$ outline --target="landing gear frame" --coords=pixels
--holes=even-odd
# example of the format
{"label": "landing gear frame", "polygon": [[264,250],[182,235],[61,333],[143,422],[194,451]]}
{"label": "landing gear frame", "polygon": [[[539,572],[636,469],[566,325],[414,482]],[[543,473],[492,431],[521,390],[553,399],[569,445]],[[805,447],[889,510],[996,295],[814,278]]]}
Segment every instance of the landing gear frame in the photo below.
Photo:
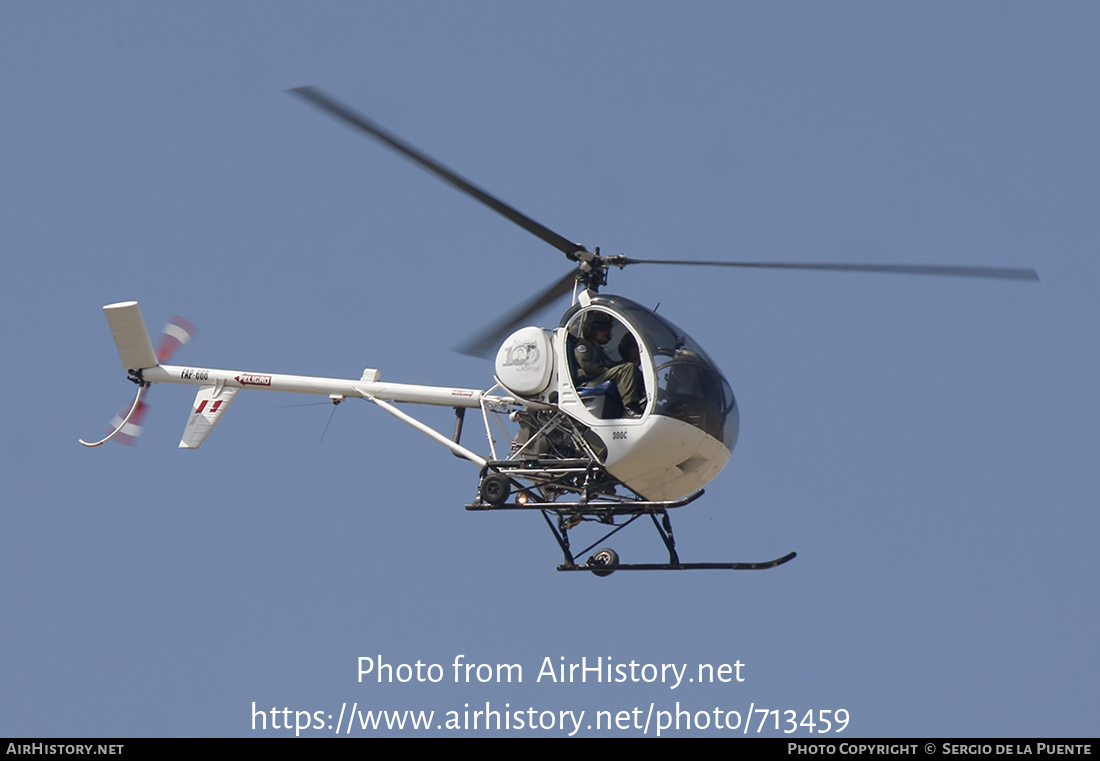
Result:
{"label": "landing gear frame", "polygon": [[[510,510],[539,510],[564,555],[564,562],[556,567],[560,571],[589,571],[602,578],[616,571],[669,570],[763,570],[776,567],[796,558],[795,551],[774,560],[759,562],[687,563],[680,561],[668,511],[689,504],[703,495],[703,489],[674,501],[646,501],[636,494],[626,498],[615,493],[623,487],[594,460],[572,459],[488,461],[482,470],[477,501],[466,505],[469,511]],[[582,563],[578,559],[646,514],[650,519],[668,553],[668,563],[620,564],[618,554],[610,548],[602,548]],[[602,537],[576,553],[572,550],[569,532],[583,522],[596,522],[612,527]],[[574,499],[557,501],[568,494]]]}

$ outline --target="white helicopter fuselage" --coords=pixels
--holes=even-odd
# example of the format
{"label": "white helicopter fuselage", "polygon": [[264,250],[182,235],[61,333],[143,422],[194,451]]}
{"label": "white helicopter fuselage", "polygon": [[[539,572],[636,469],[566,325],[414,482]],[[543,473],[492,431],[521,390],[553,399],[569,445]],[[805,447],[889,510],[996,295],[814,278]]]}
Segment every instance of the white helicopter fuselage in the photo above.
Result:
{"label": "white helicopter fuselage", "polygon": [[[104,307],[125,369],[144,383],[167,383],[199,386],[179,447],[199,448],[242,390],[251,389],[326,396],[334,403],[358,397],[372,402],[479,467],[499,458],[490,432],[491,457],[484,457],[428,426],[394,405],[400,403],[480,409],[486,414],[512,408],[556,410],[578,422],[590,435],[605,471],[639,495],[650,501],[676,500],[698,490],[717,475],[727,463],[737,435],[737,411],[724,380],[703,353],[682,349],[686,337],[678,335],[672,351],[654,336],[675,327],[621,297],[582,298],[568,323],[552,331],[531,326],[517,331],[502,344],[496,362],[496,388],[488,390],[382,382],[378,369],[366,369],[359,379],[343,379],[161,364],[154,351],[137,302],[125,302]],[[639,349],[638,374],[647,393],[641,411],[632,416],[623,415],[612,390],[596,396],[576,378],[572,355],[581,321],[597,313],[616,320],[618,337],[633,336]],[[695,374],[708,374],[710,392],[724,388],[729,401],[721,411],[721,438],[715,436],[713,409],[709,428],[704,422],[707,401],[673,387],[681,364]],[[490,393],[498,387],[507,394]]]}
{"label": "white helicopter fuselage", "polygon": [[610,473],[634,491],[652,501],[674,500],[698,490],[718,475],[730,458],[731,452],[717,439],[684,422],[657,415],[650,415],[645,419],[634,421],[602,421],[592,429],[605,440],[610,436],[605,466]]}
{"label": "white helicopter fuselage", "polygon": [[[692,493],[717,476],[729,460],[737,436],[738,414],[728,385],[706,355],[683,350],[687,338],[681,333],[677,336],[680,347],[662,345],[662,332],[673,336],[678,329],[627,299],[586,294],[563,320],[563,326],[551,331],[529,326],[514,333],[501,345],[496,362],[496,380],[514,397],[556,407],[595,434],[604,445],[603,464],[611,475],[646,499],[656,501],[674,500]],[[638,349],[637,371],[647,394],[636,417],[617,413],[605,417],[605,399],[584,393],[590,389],[576,378],[574,354],[583,321],[597,314],[615,322],[616,340],[632,337]],[[693,370],[710,374],[708,392],[730,400],[722,411],[721,440],[698,424],[699,410],[683,413],[683,399],[678,407],[671,402],[669,374],[686,362],[684,355],[690,355]]]}

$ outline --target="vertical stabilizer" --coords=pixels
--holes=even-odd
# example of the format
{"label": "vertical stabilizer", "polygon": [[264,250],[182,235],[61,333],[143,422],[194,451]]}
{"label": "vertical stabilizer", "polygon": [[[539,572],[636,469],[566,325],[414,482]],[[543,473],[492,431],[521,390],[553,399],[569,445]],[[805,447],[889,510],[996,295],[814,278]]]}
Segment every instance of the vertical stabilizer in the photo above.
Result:
{"label": "vertical stabilizer", "polygon": [[103,307],[109,323],[123,366],[126,371],[156,367],[159,363],[139,308],[138,301],[129,301],[107,305]]}

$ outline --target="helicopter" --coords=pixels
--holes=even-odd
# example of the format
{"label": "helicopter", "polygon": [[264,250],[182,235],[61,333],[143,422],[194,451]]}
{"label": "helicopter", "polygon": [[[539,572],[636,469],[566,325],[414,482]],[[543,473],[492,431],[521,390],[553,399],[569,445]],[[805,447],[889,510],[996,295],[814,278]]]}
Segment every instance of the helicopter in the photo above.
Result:
{"label": "helicopter", "polygon": [[[166,362],[196,333],[193,324],[177,316],[166,325],[160,347],[155,351],[137,301],[113,303],[103,307],[125,372],[138,389],[133,402],[110,423],[105,439],[80,444],[95,448],[113,439],[132,445],[140,435],[147,391],[156,382],[199,386],[179,447],[191,450],[200,447],[242,390],[263,390],[327,396],[334,406],[351,397],[367,400],[479,468],[477,492],[467,511],[539,511],[563,555],[558,571],[590,571],[601,578],[619,570],[758,570],[775,568],[797,557],[795,552],[763,562],[681,562],[669,513],[695,501],[729,461],[739,434],[739,411],[731,386],[702,346],[667,318],[624,297],[601,293],[611,268],[646,265],[836,271],[1039,281],[1034,269],[937,265],[664,260],[605,255],[577,244],[522,213],[314,86],[288,91],[351,127],[377,140],[557,249],[574,265],[563,276],[459,348],[462,353],[495,359],[493,385],[487,390],[384,382],[378,369],[367,368],[357,380],[171,365]],[[614,549],[601,546],[613,535],[643,518],[649,518],[667,554],[666,562],[622,563]],[[403,403],[452,407],[456,426],[449,437],[396,406]],[[467,410],[479,411],[489,452],[481,455],[461,442]],[[535,313],[571,293],[572,301],[555,329],[524,325]],[[601,537],[574,551],[571,533],[588,524],[599,526]]]}

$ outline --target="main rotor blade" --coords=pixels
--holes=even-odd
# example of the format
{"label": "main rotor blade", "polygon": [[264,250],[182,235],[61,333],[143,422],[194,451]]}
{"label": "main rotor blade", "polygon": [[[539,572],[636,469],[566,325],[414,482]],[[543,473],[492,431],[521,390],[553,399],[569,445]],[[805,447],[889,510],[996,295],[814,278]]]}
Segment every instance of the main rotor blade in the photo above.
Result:
{"label": "main rotor blade", "polygon": [[380,140],[446,182],[478,200],[495,211],[564,253],[572,260],[575,253],[585,251],[584,247],[570,241],[483,190],[417,149],[363,116],[353,111],[317,88],[309,85],[288,90],[354,127]]}
{"label": "main rotor blade", "polygon": [[782,263],[670,260],[642,260],[623,257],[621,261],[622,265],[641,264],[685,265],[690,266],[715,266],[749,268],[800,270],[835,271],[968,277],[979,278],[1032,281],[1039,282],[1039,276],[1035,270],[1028,268],[1011,268],[945,265],[862,264],[812,263]]}
{"label": "main rotor blade", "polygon": [[534,314],[570,291],[576,279],[576,273],[571,271],[543,291],[518,307],[510,313],[455,348],[460,353],[472,356],[487,358],[496,351],[503,340],[518,326]]}

